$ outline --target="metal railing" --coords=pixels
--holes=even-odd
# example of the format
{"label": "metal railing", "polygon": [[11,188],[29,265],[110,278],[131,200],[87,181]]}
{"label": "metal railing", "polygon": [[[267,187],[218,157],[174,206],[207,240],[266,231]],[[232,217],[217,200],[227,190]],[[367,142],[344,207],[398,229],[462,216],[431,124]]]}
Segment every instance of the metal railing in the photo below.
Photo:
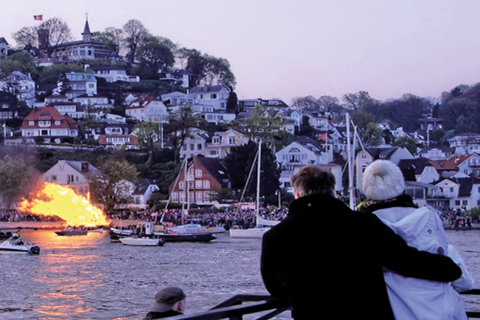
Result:
{"label": "metal railing", "polygon": [[236,295],[207,311],[200,313],[170,317],[169,319],[184,320],[214,320],[219,319],[242,320],[244,315],[257,313],[266,311],[267,313],[259,316],[256,320],[264,320],[269,319],[283,312],[290,312],[291,306],[283,302],[268,295]]}
{"label": "metal railing", "polygon": [[[219,304],[207,311],[194,314],[182,315],[171,317],[168,319],[183,320],[215,320],[219,319],[242,320],[244,315],[259,313],[264,311],[264,314],[258,316],[255,320],[266,320],[284,312],[291,312],[291,306],[285,302],[268,295],[237,295]],[[467,317],[470,319],[480,319],[480,311],[467,311]],[[469,295],[480,296],[480,289],[472,289],[472,290],[460,293],[463,295]]]}

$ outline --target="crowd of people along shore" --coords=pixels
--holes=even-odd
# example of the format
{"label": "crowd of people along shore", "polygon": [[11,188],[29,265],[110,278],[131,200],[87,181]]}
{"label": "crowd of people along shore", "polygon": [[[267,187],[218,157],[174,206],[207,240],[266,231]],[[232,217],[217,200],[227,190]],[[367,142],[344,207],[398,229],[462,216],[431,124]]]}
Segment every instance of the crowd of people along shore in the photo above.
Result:
{"label": "crowd of people along shore", "polygon": [[[246,209],[232,208],[227,210],[213,212],[210,210],[205,209],[197,211],[192,210],[185,214],[181,209],[168,209],[157,212],[149,210],[142,210],[138,211],[124,210],[106,214],[110,219],[123,220],[131,220],[169,223],[173,225],[178,225],[193,222],[208,226],[222,226],[226,229],[235,228],[240,228],[244,229],[256,226],[256,209]],[[50,222],[59,221],[59,219],[53,216],[46,216],[34,215],[20,212],[16,210],[0,210],[0,222],[20,222],[24,221],[33,222]],[[270,220],[279,221],[283,220],[288,214],[288,208],[284,207],[278,208],[274,207],[260,208],[259,214],[262,218]]]}
{"label": "crowd of people along shore", "polygon": [[[122,210],[107,214],[110,219],[123,220],[131,220],[169,223],[173,225],[178,225],[193,222],[208,226],[222,226],[226,229],[235,228],[240,228],[245,229],[255,227],[256,223],[256,209],[242,209],[233,207],[225,210],[217,210],[214,212],[209,209],[191,210],[188,213],[184,214],[181,209],[168,209],[157,212],[150,210],[142,210],[136,211],[126,210]],[[466,216],[464,211],[458,210],[456,211],[450,210],[441,216],[444,222],[445,227],[451,229],[469,229],[480,223],[480,216],[472,217]],[[33,222],[53,222],[60,220],[53,216],[43,216],[24,213],[18,211],[14,209],[0,210],[0,222],[20,222],[24,221]],[[268,207],[260,209],[259,213],[261,217],[268,220],[281,221],[288,215],[288,207]]]}

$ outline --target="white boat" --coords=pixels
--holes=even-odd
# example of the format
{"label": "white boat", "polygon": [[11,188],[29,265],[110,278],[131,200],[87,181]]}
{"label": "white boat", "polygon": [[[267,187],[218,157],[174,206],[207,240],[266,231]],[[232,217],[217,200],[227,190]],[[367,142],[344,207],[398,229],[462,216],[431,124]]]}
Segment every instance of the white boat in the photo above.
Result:
{"label": "white boat", "polygon": [[269,230],[271,226],[278,224],[281,221],[273,221],[261,218],[259,212],[260,202],[259,204],[260,194],[260,183],[261,161],[261,146],[262,142],[260,139],[259,144],[259,148],[257,154],[257,176],[256,199],[256,227],[252,228],[243,229],[231,228],[229,232],[231,238],[259,238],[263,237],[263,234]]}
{"label": "white boat", "polygon": [[22,239],[19,234],[15,233],[12,236],[0,244],[0,254],[40,254],[40,247],[34,244],[25,243]]}
{"label": "white boat", "polygon": [[140,246],[163,246],[165,242],[166,241],[162,238],[158,238],[140,237],[122,237],[124,238],[119,238],[120,242],[125,245]]}
{"label": "white boat", "polygon": [[87,228],[87,231],[90,233],[103,233],[103,229],[104,231],[103,227],[98,227],[100,228]]}

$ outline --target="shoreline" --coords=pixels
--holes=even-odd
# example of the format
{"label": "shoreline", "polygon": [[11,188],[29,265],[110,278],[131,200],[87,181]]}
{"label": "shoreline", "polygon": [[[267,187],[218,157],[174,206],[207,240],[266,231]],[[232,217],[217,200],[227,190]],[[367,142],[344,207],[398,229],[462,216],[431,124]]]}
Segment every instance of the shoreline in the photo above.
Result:
{"label": "shoreline", "polygon": [[[44,230],[55,229],[62,229],[66,227],[65,222],[61,221],[19,221],[17,222],[0,222],[0,230],[17,229],[35,229],[33,230],[40,229]],[[120,219],[112,219],[111,226],[123,226],[136,225],[139,220],[133,219],[128,219],[124,220]]]}

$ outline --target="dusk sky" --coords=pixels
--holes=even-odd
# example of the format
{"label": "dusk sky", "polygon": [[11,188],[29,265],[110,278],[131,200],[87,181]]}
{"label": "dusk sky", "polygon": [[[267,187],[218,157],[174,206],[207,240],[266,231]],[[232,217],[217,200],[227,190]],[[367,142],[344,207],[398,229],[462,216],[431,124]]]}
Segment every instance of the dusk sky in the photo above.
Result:
{"label": "dusk sky", "polygon": [[290,105],[295,97],[331,95],[340,98],[345,94],[366,91],[375,99],[383,100],[400,98],[405,93],[436,98],[460,84],[473,85],[480,81],[480,36],[478,36],[480,4],[478,0],[255,0],[151,0],[129,1],[107,0],[60,1],[56,0],[20,0],[3,7],[0,22],[0,37],[5,37],[11,45],[16,46],[11,35],[23,27],[39,25],[32,16],[42,14],[44,20],[57,17],[65,21],[71,29],[73,38],[80,40],[87,12],[91,31],[103,31],[108,27],[122,28],[129,19],[139,19],[151,34],[168,38],[182,47],[193,48],[213,56],[228,59],[237,81],[235,91],[240,99],[257,98],[280,98]]}

